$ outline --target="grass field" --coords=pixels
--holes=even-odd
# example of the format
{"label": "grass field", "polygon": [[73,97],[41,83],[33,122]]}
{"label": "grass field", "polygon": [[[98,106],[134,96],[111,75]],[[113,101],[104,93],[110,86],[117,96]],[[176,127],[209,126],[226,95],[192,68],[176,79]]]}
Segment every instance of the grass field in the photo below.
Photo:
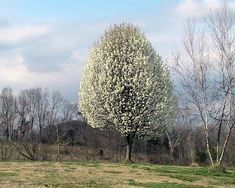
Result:
{"label": "grass field", "polygon": [[61,162],[63,163],[55,162],[0,162],[0,187],[7,187],[11,188],[16,187],[64,187],[68,188],[77,187],[87,187],[106,188],[110,187],[123,188],[131,187],[158,188],[189,188],[212,187],[223,187],[230,188],[235,187],[235,168],[228,169],[226,173],[214,173],[206,168],[194,167],[165,166],[161,165],[139,164],[106,163],[90,162]]}

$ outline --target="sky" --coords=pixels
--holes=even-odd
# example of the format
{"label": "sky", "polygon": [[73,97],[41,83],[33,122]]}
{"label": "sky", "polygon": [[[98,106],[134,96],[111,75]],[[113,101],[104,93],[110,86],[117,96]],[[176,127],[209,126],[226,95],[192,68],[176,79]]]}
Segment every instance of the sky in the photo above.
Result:
{"label": "sky", "polygon": [[[163,58],[166,63],[170,66],[171,52],[180,47],[182,43],[184,23],[189,17],[195,19],[200,19],[205,15],[208,10],[215,8],[222,3],[218,0],[123,0],[0,0],[0,89],[7,87],[11,87],[16,93],[23,89],[34,87],[41,87],[60,91],[64,96],[72,101],[76,101],[78,97],[79,85],[83,70],[87,60],[87,55],[90,48],[102,35],[107,27],[112,24],[116,24],[126,22],[139,26],[153,45],[156,50]],[[235,8],[235,1],[229,1],[230,7]]]}

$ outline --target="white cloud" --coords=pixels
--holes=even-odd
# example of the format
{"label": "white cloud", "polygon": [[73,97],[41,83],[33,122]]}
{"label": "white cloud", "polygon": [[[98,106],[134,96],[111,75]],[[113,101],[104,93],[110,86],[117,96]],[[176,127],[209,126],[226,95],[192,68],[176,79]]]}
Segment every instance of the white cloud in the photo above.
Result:
{"label": "white cloud", "polygon": [[1,27],[0,30],[0,44],[7,45],[12,45],[29,41],[30,40],[35,39],[44,35],[48,33],[49,31],[49,26],[47,25],[24,25],[22,26],[13,26]]}
{"label": "white cloud", "polygon": [[5,17],[0,16],[0,27],[4,27],[8,25],[9,23],[7,18]]}
{"label": "white cloud", "polygon": [[[12,87],[15,92],[23,89],[37,86],[42,87],[46,87],[52,90],[57,90],[61,91],[63,95],[73,100],[76,100],[80,82],[82,71],[87,60],[87,53],[92,45],[103,33],[105,29],[110,23],[102,21],[98,22],[88,22],[84,23],[78,22],[59,23],[24,25],[15,25],[11,23],[3,24],[0,28],[0,84],[0,89],[7,86]],[[154,24],[160,22],[159,20],[152,20],[144,21],[138,20],[139,24],[158,52],[162,55],[169,55],[171,42],[177,40],[179,35],[175,35],[176,31],[172,29],[162,29],[163,27],[155,27]],[[166,25],[171,28],[176,29],[175,25],[171,22],[168,21]]]}
{"label": "white cloud", "polygon": [[73,100],[76,95],[77,91],[79,87],[79,82],[84,64],[81,64],[76,62],[70,63],[70,62],[61,65],[62,71],[49,73],[50,72],[34,72],[30,71],[25,63],[25,59],[22,54],[17,54],[10,56],[0,57],[0,73],[1,77],[0,80],[1,82],[0,89],[3,89],[5,87],[11,87],[17,92],[23,89],[33,87],[45,87],[51,90],[58,90],[63,92],[61,93],[69,93],[65,90],[69,90],[75,93],[71,96]]}
{"label": "white cloud", "polygon": [[72,100],[76,100],[81,76],[86,61],[89,48],[96,40],[99,35],[103,32],[106,24],[102,23],[90,24],[92,23],[72,23],[51,23],[47,25],[40,24],[30,25],[14,25],[10,24],[0,27],[0,84],[0,89],[7,87],[11,87],[17,92],[23,89],[37,86],[49,88],[51,90],[59,90],[64,95]]}
{"label": "white cloud", "polygon": [[192,17],[199,16],[201,13],[199,3],[198,3],[193,0],[184,0],[186,1],[182,1],[178,6],[176,10],[178,14],[182,15],[180,16]]}
{"label": "white cloud", "polygon": [[76,61],[79,62],[83,63],[86,62],[88,54],[88,50],[83,50],[77,49],[79,50],[76,50],[72,52],[72,56],[71,59]]}
{"label": "white cloud", "polygon": [[[9,57],[5,57],[1,56],[0,59],[0,69],[1,81],[1,85],[5,87],[5,86],[9,86],[12,84],[15,85],[24,83],[25,80],[30,80],[30,79],[27,68],[25,67],[24,63],[24,59],[22,55],[20,54],[16,54],[13,56]],[[8,85],[9,83],[10,85]]]}
{"label": "white cloud", "polygon": [[204,16],[209,12],[207,11],[212,11],[221,6],[221,1],[219,0],[182,0],[178,5],[176,9],[176,13],[180,15],[180,16],[187,17],[195,18]]}

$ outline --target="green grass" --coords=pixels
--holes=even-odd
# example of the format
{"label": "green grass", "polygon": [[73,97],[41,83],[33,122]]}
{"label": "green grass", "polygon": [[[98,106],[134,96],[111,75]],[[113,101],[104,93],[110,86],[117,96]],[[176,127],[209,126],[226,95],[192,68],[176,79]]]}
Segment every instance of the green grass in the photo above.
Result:
{"label": "green grass", "polygon": [[16,176],[19,174],[16,172],[8,172],[0,171],[0,178],[2,178],[12,176]]}
{"label": "green grass", "polygon": [[207,178],[212,179],[207,181],[209,184],[214,185],[221,185],[219,186],[226,185],[235,185],[235,168],[230,168],[225,172],[217,171],[209,167],[188,167],[161,165],[137,164],[133,164],[131,167],[135,169],[143,169],[150,172],[153,172],[162,176],[166,176],[177,179],[190,182],[194,182],[204,178],[205,179]]}
{"label": "green grass", "polygon": [[106,173],[121,174],[123,172],[110,170],[109,171],[103,171]]}
{"label": "green grass", "polygon": [[89,187],[90,188],[90,187],[95,188],[108,188],[109,187],[108,182],[107,184],[104,180],[102,181],[93,180],[89,180],[84,182],[81,184],[85,187]]}
{"label": "green grass", "polygon": [[167,176],[173,178],[174,178],[185,181],[192,182],[200,180],[200,177],[196,176],[187,175],[181,174],[168,174],[164,173],[166,174],[160,174],[163,176]]}
{"label": "green grass", "polygon": [[189,175],[210,176],[208,177],[228,177],[235,178],[235,168],[229,168],[229,170],[228,171],[224,173],[215,171],[211,171],[210,168],[204,167],[187,167],[179,166],[161,165],[151,165],[139,164],[135,164],[130,166],[133,168],[136,168],[143,169],[147,171],[148,171],[165,174],[173,174],[184,175],[184,174],[188,176]]}
{"label": "green grass", "polygon": [[205,167],[188,167],[164,165],[140,164],[113,163],[89,162],[82,161],[78,162],[20,162],[13,161],[15,162],[0,162],[0,183],[1,187],[59,187],[72,188],[79,187],[77,188],[90,187],[99,188],[120,187],[165,188],[179,188],[226,187],[235,187],[235,168],[228,168],[226,172],[215,171]]}
{"label": "green grass", "polygon": [[[127,182],[129,183],[127,184],[138,187],[151,188],[205,188],[205,186],[195,186],[183,184],[171,183],[156,183],[152,182],[146,183],[138,183],[131,179]],[[207,185],[206,187],[208,187]]]}

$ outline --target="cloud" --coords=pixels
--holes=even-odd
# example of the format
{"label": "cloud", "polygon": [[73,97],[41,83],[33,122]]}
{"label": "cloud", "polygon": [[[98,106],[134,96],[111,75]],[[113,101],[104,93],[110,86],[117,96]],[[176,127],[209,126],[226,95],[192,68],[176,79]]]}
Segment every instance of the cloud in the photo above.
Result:
{"label": "cloud", "polygon": [[66,62],[70,57],[71,52],[70,52],[65,49],[63,50],[65,51],[59,50],[51,50],[45,47],[44,48],[41,46],[35,46],[37,47],[27,49],[25,50],[24,51],[25,64],[29,70],[29,71],[34,72],[56,72],[61,71],[60,66],[60,64],[62,64]]}
{"label": "cloud", "polygon": [[52,90],[59,90],[64,95],[75,101],[77,97],[77,93],[82,73],[87,57],[88,50],[104,30],[106,24],[102,22],[94,24],[88,23],[52,23],[48,24],[20,25],[15,26],[11,24],[0,27],[0,76],[0,89],[8,86],[17,91],[23,89],[37,86],[42,87],[46,87]]}
{"label": "cloud", "polygon": [[67,64],[73,62],[82,63],[86,61],[86,54],[89,49],[103,31],[105,27],[104,23],[89,24],[79,23],[73,23],[61,24],[55,23],[57,24],[53,24],[52,29],[49,34],[43,37],[33,41],[26,44],[28,45],[22,45],[20,50],[24,56],[25,60],[25,63],[30,71],[35,72],[56,72],[63,71],[60,65]]}
{"label": "cloud", "polygon": [[[37,86],[49,88],[51,90],[59,90],[65,96],[74,101],[77,99],[77,94],[82,73],[85,64],[87,60],[87,55],[90,48],[104,32],[107,27],[114,22],[108,21],[83,22],[73,21],[64,23],[62,22],[50,22],[46,24],[36,23],[32,25],[28,24],[13,24],[9,21],[3,19],[2,24],[0,27],[0,61],[0,89],[7,86],[11,87],[16,91],[23,89]],[[147,36],[153,44],[157,51],[162,55],[169,55],[172,40],[178,40],[175,23],[168,20],[166,24],[163,20],[147,19],[139,19],[137,20],[131,20],[132,23],[137,23],[141,26],[141,30],[145,32]],[[158,27],[156,27],[156,23],[158,23]]]}
{"label": "cloud", "polygon": [[9,23],[7,18],[5,17],[0,17],[0,27],[4,27],[8,25]]}
{"label": "cloud", "polygon": [[[0,71],[1,79],[0,77],[1,85],[0,85],[1,89],[8,86],[13,88],[17,92],[23,89],[34,87],[46,87],[51,89],[49,90],[59,90],[68,97],[68,94],[71,100],[76,100],[76,93],[79,88],[79,84],[81,76],[81,74],[84,64],[85,63],[81,64],[75,61],[68,62],[60,65],[62,70],[58,72],[33,72],[29,70],[26,63],[25,64],[25,59],[22,54],[15,54],[15,56],[0,56]],[[73,59],[73,57],[70,58]]]}
{"label": "cloud", "polygon": [[212,11],[221,6],[221,1],[217,0],[182,0],[178,5],[176,8],[176,13],[181,16],[183,17],[187,17],[196,18],[204,16],[209,12],[207,11]]}
{"label": "cloud", "polygon": [[19,54],[16,55],[12,57],[0,57],[0,69],[1,81],[5,82],[8,81],[12,81],[16,82],[20,80],[19,78],[23,78],[26,70],[24,66],[23,65],[23,61],[24,61],[23,57]]}
{"label": "cloud", "polygon": [[[50,29],[48,25],[25,25],[13,26],[11,25],[9,26],[5,24],[6,27],[0,27],[0,45],[16,45],[14,44],[24,43],[34,39],[36,39],[48,33]],[[4,19],[2,23],[4,24]],[[1,20],[0,22],[1,24]]]}

